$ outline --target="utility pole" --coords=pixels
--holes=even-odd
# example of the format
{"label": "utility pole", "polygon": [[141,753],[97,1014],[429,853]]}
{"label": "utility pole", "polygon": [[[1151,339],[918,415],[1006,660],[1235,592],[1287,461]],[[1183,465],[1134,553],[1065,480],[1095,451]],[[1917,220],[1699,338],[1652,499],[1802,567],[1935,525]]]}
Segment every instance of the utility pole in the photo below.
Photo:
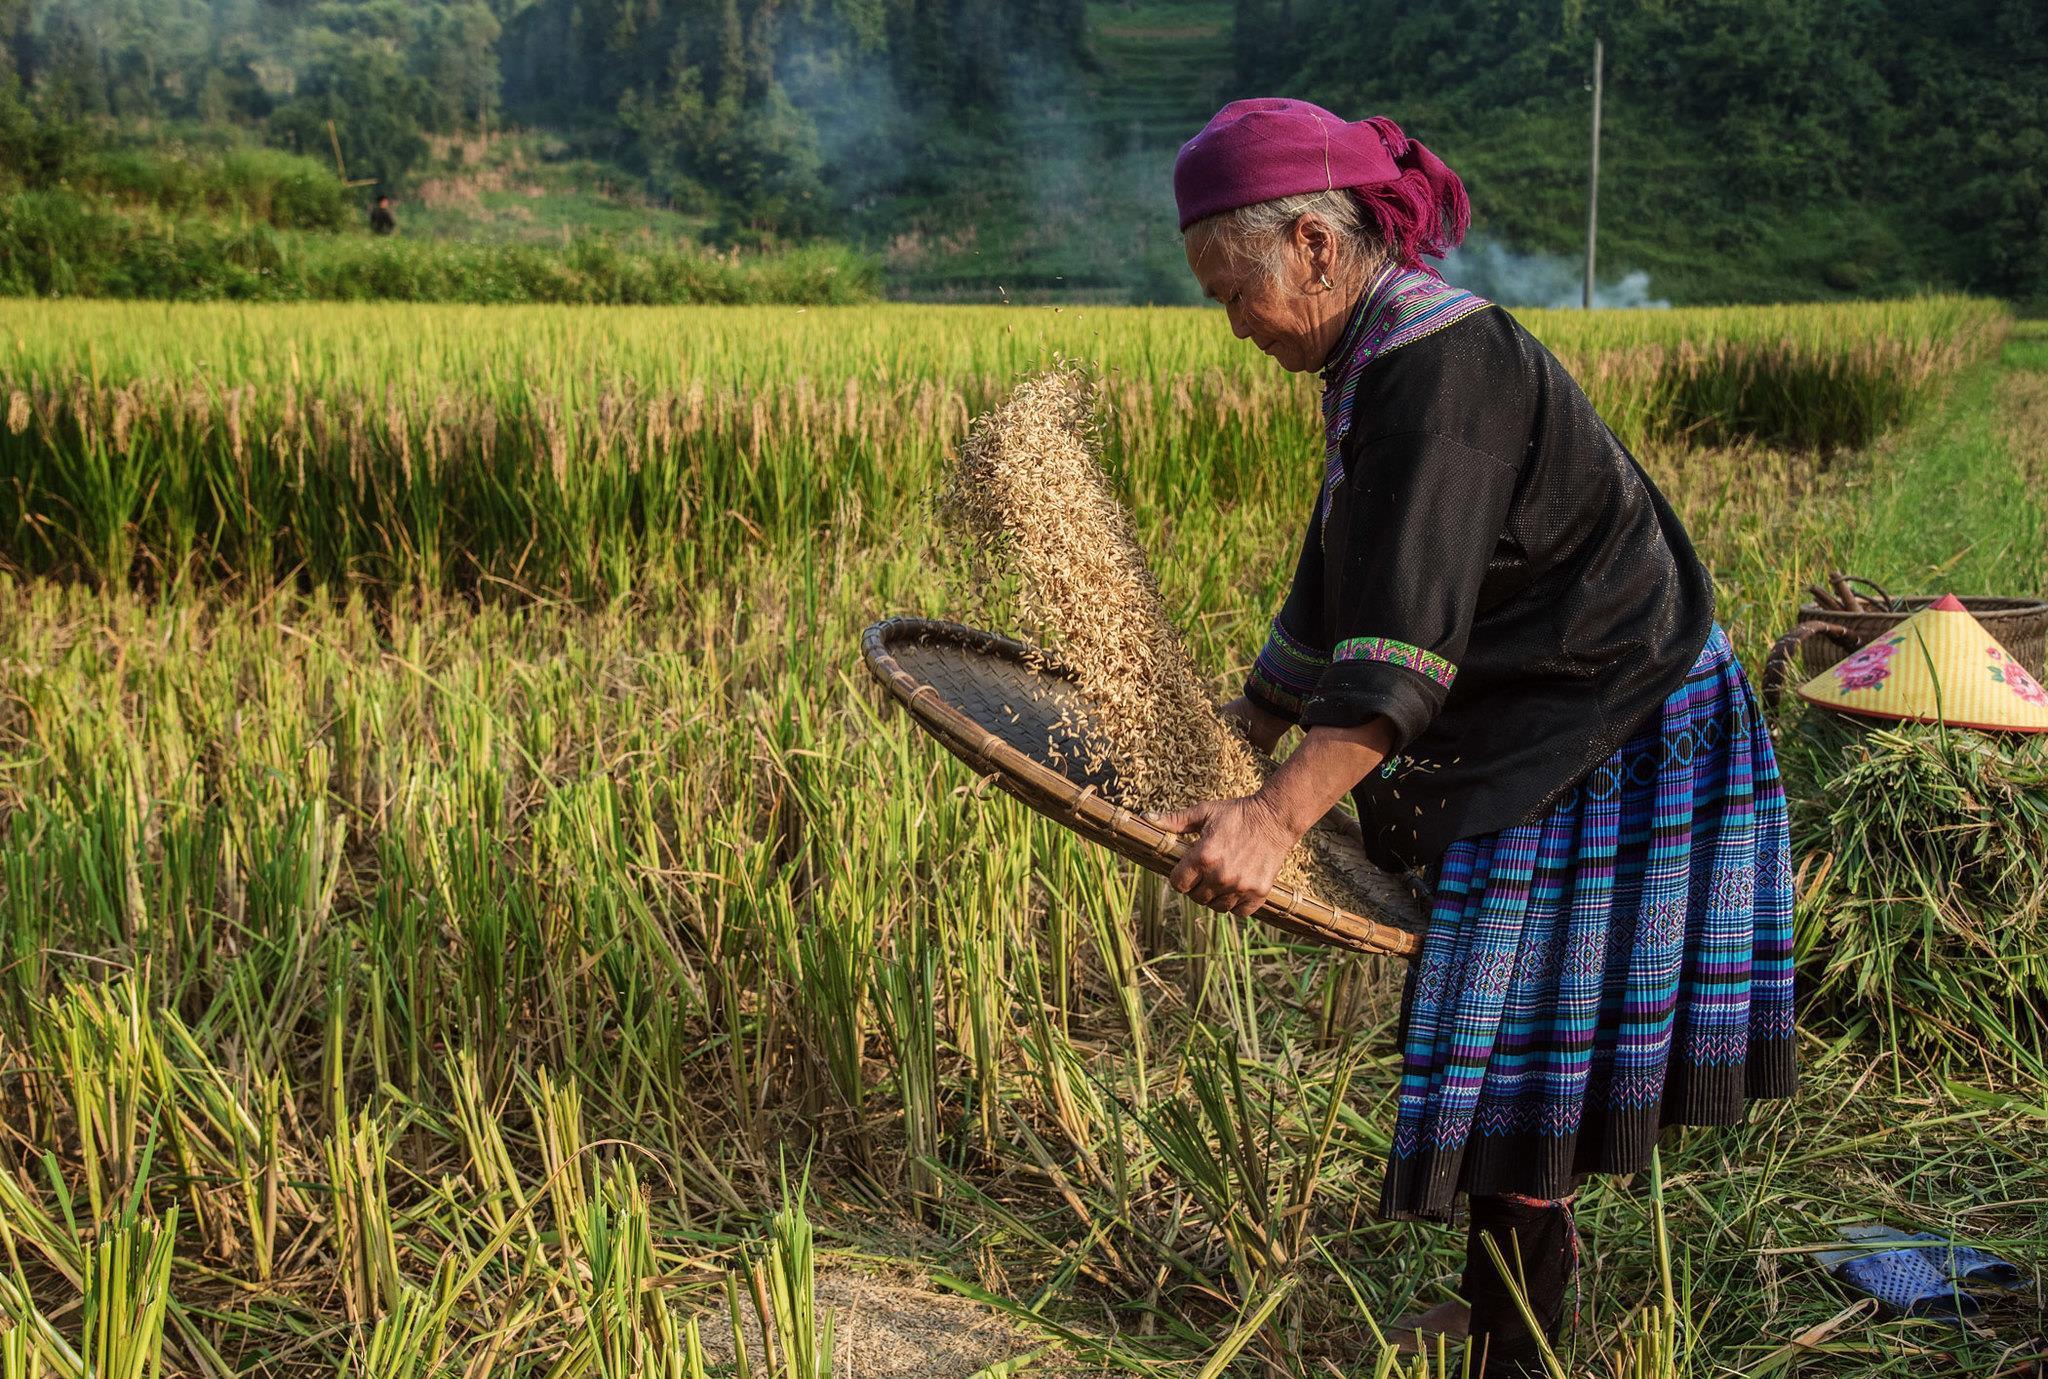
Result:
{"label": "utility pole", "polygon": [[1583,291],[1583,308],[1591,310],[1594,300],[1596,261],[1597,214],[1603,82],[1603,48],[1601,40],[1597,36],[1594,45],[1592,95],[1591,145],[1587,218],[1585,271]]}
{"label": "utility pole", "polygon": [[379,179],[373,178],[348,179],[344,164],[335,121],[328,118],[326,125],[337,170],[337,176],[345,188],[352,188],[375,185]]}

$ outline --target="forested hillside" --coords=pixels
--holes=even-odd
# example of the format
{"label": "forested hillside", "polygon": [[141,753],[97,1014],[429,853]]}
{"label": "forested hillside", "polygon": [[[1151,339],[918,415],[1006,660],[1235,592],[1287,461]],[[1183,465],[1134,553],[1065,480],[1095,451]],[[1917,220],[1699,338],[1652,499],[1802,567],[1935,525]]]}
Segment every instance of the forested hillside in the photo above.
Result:
{"label": "forested hillside", "polygon": [[518,120],[591,130],[598,145],[647,177],[652,189],[669,198],[730,197],[751,223],[788,232],[822,231],[846,210],[896,189],[909,161],[938,153],[963,131],[1001,142],[1001,118],[1030,95],[1041,74],[1065,72],[1082,55],[1082,0],[853,0],[795,6],[772,0],[538,0],[510,19],[501,46],[506,108]]}
{"label": "forested hillside", "polygon": [[[1392,113],[1468,177],[1481,238],[1527,253],[1577,256],[1582,244],[1591,45],[1599,35],[1608,50],[1602,275],[1647,270],[1654,295],[1682,302],[1889,294],[1937,285],[2038,300],[2048,285],[2048,9],[2034,0],[1699,0],[1626,4],[1579,0],[921,0],[0,0],[0,193],[25,186],[112,187],[162,206],[193,174],[150,164],[150,148],[218,168],[257,143],[332,165],[330,120],[350,172],[402,197],[466,164],[449,150],[486,148],[489,175],[537,198],[564,184],[585,200],[560,222],[757,245],[828,236],[881,255],[894,293],[927,296],[1060,295],[1167,301],[1184,292],[1167,182],[1173,149],[1222,99],[1253,92],[1306,94],[1348,115]],[[352,223],[358,212],[309,186],[321,169],[299,164],[282,213],[265,198],[261,214],[277,225]],[[415,234],[492,236],[441,197],[407,223]],[[210,213],[246,213],[248,194],[204,194]],[[578,171],[549,181],[534,161]]]}
{"label": "forested hillside", "polygon": [[1083,53],[1082,0],[805,0],[231,0],[0,0],[0,65],[21,79],[45,117],[103,119],[126,133],[168,121],[242,127],[279,146],[327,158],[332,119],[351,171],[398,190],[428,154],[428,135],[478,132],[511,121],[563,131],[579,150],[610,158],[664,202],[715,203],[736,222],[796,236],[825,229],[852,204],[876,193],[875,169],[900,168],[963,131],[999,138],[1001,120],[1044,76],[1061,77]]}
{"label": "forested hillside", "polygon": [[1649,270],[1661,294],[1680,299],[1896,293],[1935,283],[2029,299],[2048,291],[2048,6],[2034,0],[1662,0],[1649,3],[1353,0],[1317,5],[1279,0],[1237,0],[1239,85],[1306,95],[1347,113],[1393,112],[1466,175],[1481,230],[1520,248],[1576,252],[1582,245],[1591,45],[1601,36],[1607,61],[1602,197],[1603,263]]}

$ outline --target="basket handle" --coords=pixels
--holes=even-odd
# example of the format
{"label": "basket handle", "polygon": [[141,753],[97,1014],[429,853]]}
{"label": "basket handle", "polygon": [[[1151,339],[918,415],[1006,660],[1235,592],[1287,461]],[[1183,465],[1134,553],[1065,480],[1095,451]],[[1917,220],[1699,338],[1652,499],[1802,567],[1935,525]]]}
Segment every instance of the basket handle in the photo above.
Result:
{"label": "basket handle", "polygon": [[1821,634],[1829,634],[1853,640],[1854,634],[1836,624],[1819,621],[1801,622],[1775,641],[1767,654],[1763,673],[1762,692],[1767,707],[1776,712],[1788,677],[1792,655],[1810,637]]}
{"label": "basket handle", "polygon": [[1898,604],[1885,587],[1873,580],[1863,577],[1844,574],[1841,578],[1842,583],[1852,586],[1858,586],[1873,592],[1882,602],[1882,611],[1889,612],[1899,611]]}

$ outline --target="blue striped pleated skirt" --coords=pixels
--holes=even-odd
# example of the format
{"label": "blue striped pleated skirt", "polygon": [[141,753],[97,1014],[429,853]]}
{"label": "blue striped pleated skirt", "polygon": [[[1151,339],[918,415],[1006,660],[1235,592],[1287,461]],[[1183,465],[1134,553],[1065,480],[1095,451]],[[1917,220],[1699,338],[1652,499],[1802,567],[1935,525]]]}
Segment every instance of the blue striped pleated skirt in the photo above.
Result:
{"label": "blue striped pleated skirt", "polygon": [[1645,1169],[1662,1125],[1725,1125],[1740,1119],[1746,1099],[1789,1096],[1795,1088],[1792,993],[1792,885],[1785,800],[1770,739],[1740,664],[1717,626],[1682,686],[1664,702],[1660,719],[1610,757],[1541,820],[1453,844],[1436,867],[1429,931],[1404,995],[1403,1074],[1380,1211],[1388,1217],[1447,1218],[1457,1192],[1564,1197],[1580,1174]]}

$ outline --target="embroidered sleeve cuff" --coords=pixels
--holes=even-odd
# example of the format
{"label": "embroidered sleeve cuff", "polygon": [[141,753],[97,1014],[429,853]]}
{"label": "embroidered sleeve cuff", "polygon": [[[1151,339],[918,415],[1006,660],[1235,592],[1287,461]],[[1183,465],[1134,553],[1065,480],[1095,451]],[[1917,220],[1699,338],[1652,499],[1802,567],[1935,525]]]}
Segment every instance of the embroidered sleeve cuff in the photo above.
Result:
{"label": "embroidered sleeve cuff", "polygon": [[1246,698],[1265,711],[1291,723],[1298,722],[1303,702],[1300,696],[1274,683],[1263,675],[1256,666],[1244,681],[1243,692]]}
{"label": "embroidered sleeve cuff", "polygon": [[1339,642],[1332,659],[1337,662],[1374,662],[1405,667],[1422,675],[1447,692],[1455,679],[1456,667],[1442,656],[1417,646],[1390,638],[1374,636],[1352,638]]}
{"label": "embroidered sleeve cuff", "polygon": [[1314,690],[1331,662],[1328,655],[1288,632],[1276,617],[1272,623],[1268,639],[1260,653],[1245,684],[1245,696],[1267,710],[1291,721],[1299,720],[1304,697]]}
{"label": "embroidered sleeve cuff", "polygon": [[1337,655],[1313,692],[1305,696],[1298,722],[1304,726],[1357,727],[1378,717],[1386,718],[1393,730],[1396,752],[1423,732],[1440,710],[1456,671],[1451,663],[1423,649],[1381,638],[1360,638],[1340,643]]}

